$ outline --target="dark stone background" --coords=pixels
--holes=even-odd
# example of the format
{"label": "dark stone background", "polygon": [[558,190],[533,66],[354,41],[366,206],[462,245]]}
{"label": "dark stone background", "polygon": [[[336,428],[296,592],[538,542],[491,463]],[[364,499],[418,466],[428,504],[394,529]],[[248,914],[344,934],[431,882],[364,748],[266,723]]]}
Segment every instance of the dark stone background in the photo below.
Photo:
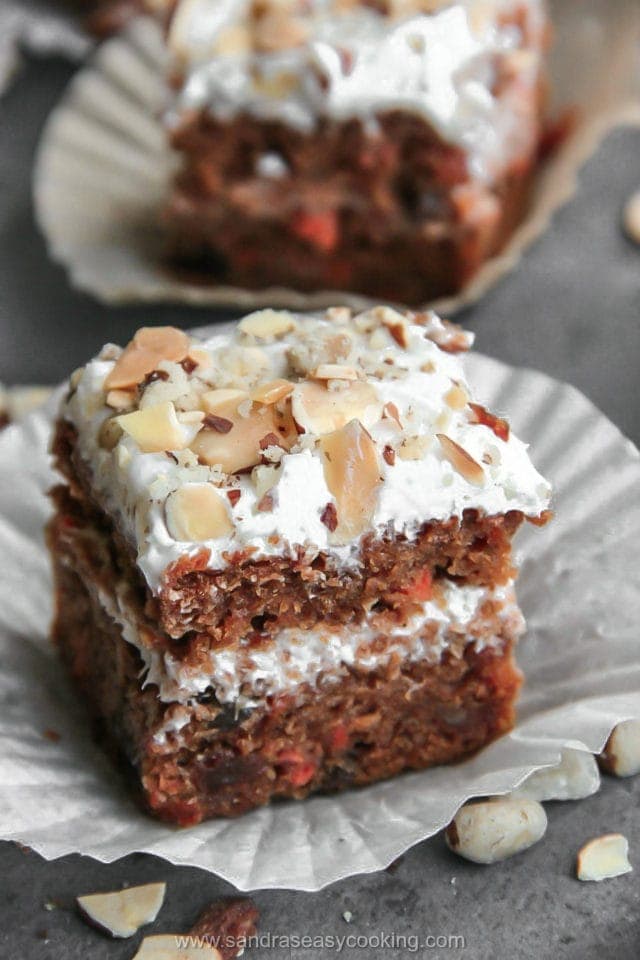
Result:
{"label": "dark stone background", "polygon": [[[281,935],[372,935],[382,932],[399,936],[456,935],[464,937],[465,948],[438,949],[384,946],[342,950],[350,958],[422,956],[471,960],[592,960],[636,960],[640,955],[640,780],[607,780],[598,795],[580,803],[548,804],[549,830],[543,841],[527,853],[501,865],[483,869],[453,857],[439,836],[416,847],[385,872],[345,880],[319,893],[260,892],[254,897],[262,912],[261,931]],[[476,332],[478,349],[513,364],[537,368],[580,387],[634,442],[640,442],[640,252],[620,232],[620,213],[625,200],[640,184],[640,130],[621,129],[613,132],[582,173],[577,197],[557,215],[547,235],[529,252],[517,271],[459,319]],[[0,102],[0,379],[8,383],[56,382],[108,340],[123,341],[152,314],[153,320],[193,327],[226,314],[173,306],[105,307],[69,289],[63,270],[48,261],[42,240],[34,227],[30,196],[31,161],[42,125],[73,70],[60,60],[30,61]],[[0,960],[131,958],[136,941],[111,942],[85,925],[72,909],[75,895],[160,879],[169,881],[166,904],[152,932],[184,931],[206,903],[231,889],[222,881],[196,869],[174,867],[147,855],[134,855],[108,866],[74,855],[49,864],[32,852],[0,843]],[[581,884],[573,878],[575,851],[590,836],[620,830],[629,838],[636,873],[600,884]],[[283,948],[248,951],[247,959],[328,958],[336,950]],[[342,917],[346,910],[354,915],[350,925]]]}

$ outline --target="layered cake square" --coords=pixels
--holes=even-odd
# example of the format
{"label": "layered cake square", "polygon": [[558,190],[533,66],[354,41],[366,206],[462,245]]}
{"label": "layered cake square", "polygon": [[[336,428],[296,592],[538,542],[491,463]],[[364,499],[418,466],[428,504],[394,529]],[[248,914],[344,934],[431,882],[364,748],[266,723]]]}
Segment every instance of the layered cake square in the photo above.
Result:
{"label": "layered cake square", "polygon": [[545,55],[550,29],[542,0],[231,0],[180,0],[161,4],[166,19],[171,82],[176,92],[166,118],[167,134],[181,162],[163,217],[169,263],[189,277],[257,289],[281,286],[301,291],[342,290],[414,306],[459,290],[504,243],[523,214],[537,160],[545,86]]}
{"label": "layered cake square", "polygon": [[540,525],[547,520],[550,489],[505,421],[474,401],[461,364],[472,337],[430,312],[400,312],[385,306],[357,313],[341,306],[314,315],[264,309],[197,337],[171,327],[142,328],[124,349],[111,345],[71,377],[53,441],[54,460],[65,481],[52,491],[56,510],[48,532],[55,574],[56,604],[53,637],[106,742],[123,758],[150,812],[184,826],[212,817],[237,815],[272,800],[370,783],[405,771],[460,760],[511,728],[520,679],[512,651],[524,625],[513,591],[512,537],[525,519]]}

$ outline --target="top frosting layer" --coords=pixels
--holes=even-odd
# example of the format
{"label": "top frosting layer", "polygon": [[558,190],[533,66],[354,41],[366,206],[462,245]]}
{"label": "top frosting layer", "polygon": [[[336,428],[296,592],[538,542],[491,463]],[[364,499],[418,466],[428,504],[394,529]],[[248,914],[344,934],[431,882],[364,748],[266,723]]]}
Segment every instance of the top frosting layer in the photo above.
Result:
{"label": "top frosting layer", "polygon": [[180,0],[173,18],[168,45],[184,81],[178,100],[178,109],[205,108],[224,121],[240,113],[282,122],[299,130],[310,130],[321,116],[341,120],[358,118],[371,128],[382,111],[401,110],[424,117],[446,141],[460,146],[467,152],[471,174],[487,179],[523,146],[522,110],[501,95],[501,80],[516,71],[520,91],[535,89],[539,83],[544,43],[544,0],[376,0]]}
{"label": "top frosting layer", "polygon": [[247,550],[254,558],[328,551],[342,564],[355,563],[363,534],[416,536],[423,523],[461,515],[468,507],[493,515],[516,509],[534,518],[547,508],[551,489],[530,463],[525,445],[510,433],[507,423],[473,402],[464,377],[460,353],[470,345],[470,336],[431,313],[403,314],[385,306],[353,315],[349,308],[333,308],[322,314],[294,314],[287,311],[261,310],[228,327],[212,327],[201,340],[171,328],[142,328],[124,351],[112,345],[74,375],[61,415],[77,427],[79,452],[91,472],[94,495],[133,543],[140,566],[152,590],[160,589],[165,568],[180,557],[207,549],[211,568],[225,567],[233,553]]}

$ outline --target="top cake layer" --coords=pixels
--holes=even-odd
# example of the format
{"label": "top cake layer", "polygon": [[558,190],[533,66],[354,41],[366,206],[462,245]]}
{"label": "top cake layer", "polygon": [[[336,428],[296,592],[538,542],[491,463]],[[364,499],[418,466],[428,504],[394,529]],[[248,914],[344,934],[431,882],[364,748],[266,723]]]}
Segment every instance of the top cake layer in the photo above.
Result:
{"label": "top cake layer", "polygon": [[272,0],[178,0],[168,41],[183,84],[177,103],[177,111],[205,108],[224,121],[244,112],[261,120],[275,120],[302,131],[310,131],[323,116],[336,120],[360,119],[373,132],[377,115],[397,109],[424,117],[445,141],[461,146],[467,153],[471,175],[489,180],[531,145],[520,142],[527,133],[516,106],[503,96],[504,81],[517,75],[519,89],[539,86],[546,25],[544,0]]}
{"label": "top cake layer", "polygon": [[548,507],[550,487],[532,466],[525,445],[510,433],[508,424],[474,403],[464,377],[460,354],[470,345],[471,336],[429,314],[402,314],[383,306],[354,315],[348,308],[333,308],[320,315],[264,310],[248,315],[236,325],[210,328],[199,339],[172,328],[142,328],[123,352],[111,344],[72,377],[72,387],[61,414],[78,431],[77,451],[88,472],[93,495],[131,544],[151,590],[159,591],[166,568],[180,558],[207,551],[209,569],[222,569],[240,554],[254,558],[330,554],[340,566],[356,564],[362,536],[415,538],[425,522],[459,517],[470,508],[490,516],[517,510],[534,519]]}

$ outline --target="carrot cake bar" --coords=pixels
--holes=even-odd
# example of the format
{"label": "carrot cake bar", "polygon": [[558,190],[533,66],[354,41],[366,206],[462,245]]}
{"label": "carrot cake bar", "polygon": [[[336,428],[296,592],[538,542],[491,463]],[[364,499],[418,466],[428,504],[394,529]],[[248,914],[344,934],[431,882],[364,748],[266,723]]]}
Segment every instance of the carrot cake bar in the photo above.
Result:
{"label": "carrot cake bar", "polygon": [[172,4],[167,39],[175,97],[166,117],[169,139],[182,160],[164,216],[169,261],[192,276],[257,289],[281,286],[303,291],[343,290],[414,305],[458,290],[505,241],[523,213],[536,162],[544,94],[545,56],[549,30],[544,0],[178,0]]}
{"label": "carrot cake bar", "polygon": [[237,815],[272,799],[363,784],[466,756],[512,727],[520,679],[512,649],[524,625],[513,591],[512,538],[522,521],[545,522],[550,491],[506,421],[472,400],[461,362],[471,336],[429,312],[413,313],[379,307],[359,313],[340,307],[315,315],[265,309],[196,337],[170,327],[141,328],[123,350],[111,344],[71,378],[52,448],[64,482],[53,490],[56,512],[48,530],[57,586],[53,638],[108,741],[126,760],[152,813],[185,826],[213,816]]}

